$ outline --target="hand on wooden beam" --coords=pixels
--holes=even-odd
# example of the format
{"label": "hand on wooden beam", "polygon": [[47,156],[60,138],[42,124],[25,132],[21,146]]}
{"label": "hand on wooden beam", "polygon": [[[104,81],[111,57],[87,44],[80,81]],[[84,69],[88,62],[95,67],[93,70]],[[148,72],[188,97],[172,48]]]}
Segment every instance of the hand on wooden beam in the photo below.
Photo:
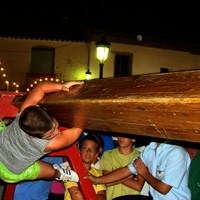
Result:
{"label": "hand on wooden beam", "polygon": [[85,83],[82,81],[69,81],[71,82],[67,82],[63,83],[62,88],[63,91],[68,91],[71,89],[69,88],[75,85],[82,85]]}

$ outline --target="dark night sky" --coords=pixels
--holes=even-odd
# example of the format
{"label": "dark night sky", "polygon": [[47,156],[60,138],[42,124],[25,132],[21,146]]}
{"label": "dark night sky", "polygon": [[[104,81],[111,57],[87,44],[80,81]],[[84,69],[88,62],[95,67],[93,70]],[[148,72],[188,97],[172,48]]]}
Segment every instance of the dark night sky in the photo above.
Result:
{"label": "dark night sky", "polygon": [[191,42],[196,43],[194,42],[200,43],[200,32],[199,28],[200,20],[199,7],[190,1],[191,2],[175,1],[162,1],[158,2],[142,0],[137,2],[132,0],[129,1],[125,0],[116,1],[112,0],[103,0],[99,1],[89,0],[76,1],[78,0],[46,1],[38,1],[28,1],[23,4],[7,2],[7,5],[1,5],[0,19],[0,23],[7,23],[7,22],[15,24],[19,23],[40,24],[60,24],[64,25],[73,24],[79,24],[84,26],[84,24],[94,27],[105,29],[118,32],[127,32],[129,33],[147,35],[153,37]]}

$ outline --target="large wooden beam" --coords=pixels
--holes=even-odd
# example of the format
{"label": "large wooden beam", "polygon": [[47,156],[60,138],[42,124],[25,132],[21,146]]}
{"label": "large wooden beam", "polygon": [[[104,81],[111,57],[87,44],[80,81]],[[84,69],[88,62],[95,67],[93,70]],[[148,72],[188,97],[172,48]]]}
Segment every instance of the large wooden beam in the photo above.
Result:
{"label": "large wooden beam", "polygon": [[65,92],[48,93],[40,104],[48,109],[48,110],[59,122],[62,126],[71,127],[81,127],[85,129],[137,135],[171,139],[194,142],[200,142],[200,70],[189,71],[158,74],[136,75],[129,77],[97,79],[86,81],[84,87],[74,87],[69,93]]}

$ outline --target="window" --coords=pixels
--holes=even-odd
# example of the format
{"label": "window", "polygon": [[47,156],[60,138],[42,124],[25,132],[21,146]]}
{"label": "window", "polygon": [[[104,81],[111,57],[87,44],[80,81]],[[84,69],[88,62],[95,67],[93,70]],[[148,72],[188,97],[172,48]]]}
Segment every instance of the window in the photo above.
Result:
{"label": "window", "polygon": [[54,48],[42,47],[32,47],[31,52],[31,58],[30,69],[30,73],[34,73],[49,74],[53,74],[54,72]]}
{"label": "window", "polygon": [[118,54],[118,52],[115,56],[114,71],[114,77],[131,76],[132,74],[132,54],[127,53],[121,54],[123,53]]}

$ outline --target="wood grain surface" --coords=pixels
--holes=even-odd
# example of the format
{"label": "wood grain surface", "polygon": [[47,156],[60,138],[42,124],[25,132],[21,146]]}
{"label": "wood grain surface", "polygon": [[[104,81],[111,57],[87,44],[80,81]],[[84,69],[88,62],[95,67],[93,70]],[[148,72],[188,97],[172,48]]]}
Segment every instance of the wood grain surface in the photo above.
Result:
{"label": "wood grain surface", "polygon": [[130,77],[95,79],[85,82],[84,86],[73,87],[69,92],[58,92],[47,94],[40,104],[46,108],[50,114],[54,116],[59,121],[60,125],[67,127],[80,127],[85,129],[129,134],[179,140],[183,141],[200,142],[200,70],[188,71],[164,73],[140,75],[134,75]]}

